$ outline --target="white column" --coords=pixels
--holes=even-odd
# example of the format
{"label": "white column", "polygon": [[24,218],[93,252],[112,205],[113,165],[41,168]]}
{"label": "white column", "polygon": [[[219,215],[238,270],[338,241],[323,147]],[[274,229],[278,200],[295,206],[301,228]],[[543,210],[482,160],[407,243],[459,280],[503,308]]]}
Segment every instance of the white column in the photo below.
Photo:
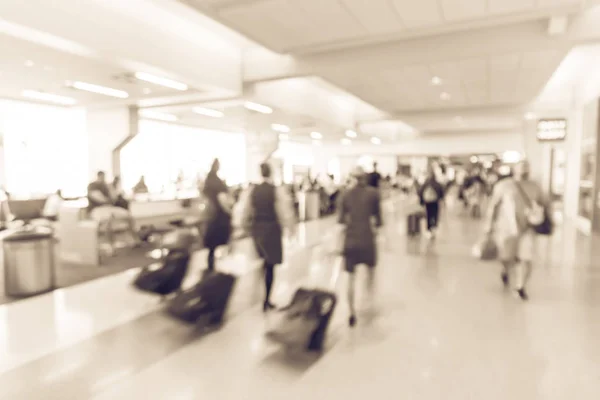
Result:
{"label": "white column", "polygon": [[120,174],[119,159],[119,154],[120,146],[129,138],[137,134],[138,126],[138,121],[137,108],[133,107],[116,107],[118,108],[96,109],[89,109],[86,113],[86,127],[88,139],[88,149],[89,153],[88,170],[89,179],[94,179],[98,171],[105,171],[109,177]]}

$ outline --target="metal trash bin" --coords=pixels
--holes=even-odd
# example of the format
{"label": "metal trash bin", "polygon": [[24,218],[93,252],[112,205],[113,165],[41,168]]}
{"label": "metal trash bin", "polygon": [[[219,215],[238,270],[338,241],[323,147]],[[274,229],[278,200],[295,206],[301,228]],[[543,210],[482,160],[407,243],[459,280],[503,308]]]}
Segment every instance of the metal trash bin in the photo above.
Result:
{"label": "metal trash bin", "polygon": [[10,296],[19,297],[29,296],[49,291],[55,288],[55,270],[54,239],[51,231],[40,227],[30,229],[28,228],[16,231],[4,237],[3,244],[5,287],[5,293]]}

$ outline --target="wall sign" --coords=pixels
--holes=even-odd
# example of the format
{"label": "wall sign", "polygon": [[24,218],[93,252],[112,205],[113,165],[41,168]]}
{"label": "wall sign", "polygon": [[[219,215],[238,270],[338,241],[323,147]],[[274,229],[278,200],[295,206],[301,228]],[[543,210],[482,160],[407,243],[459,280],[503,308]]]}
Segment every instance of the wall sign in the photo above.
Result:
{"label": "wall sign", "polygon": [[567,127],[567,123],[565,119],[543,119],[538,121],[537,126],[537,137],[538,141],[563,141],[566,137]]}

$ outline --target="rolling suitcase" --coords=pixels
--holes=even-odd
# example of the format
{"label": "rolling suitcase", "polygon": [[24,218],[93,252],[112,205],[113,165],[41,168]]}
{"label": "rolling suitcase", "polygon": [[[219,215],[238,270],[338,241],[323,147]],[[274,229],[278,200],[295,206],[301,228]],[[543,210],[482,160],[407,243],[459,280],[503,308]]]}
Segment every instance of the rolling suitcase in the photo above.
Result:
{"label": "rolling suitcase", "polygon": [[414,213],[407,216],[407,235],[412,237],[420,235],[421,231],[421,220],[423,216],[421,212],[417,213]]}
{"label": "rolling suitcase", "polygon": [[167,311],[171,316],[190,324],[194,324],[203,319],[206,318],[210,324],[218,324],[222,322],[225,313],[237,278],[233,275],[217,272],[207,274],[195,286],[180,293],[170,303]]}
{"label": "rolling suitcase", "polygon": [[309,351],[321,351],[326,337],[327,330],[337,303],[337,296],[332,292],[316,289],[299,288],[295,293],[290,304],[282,310],[281,318],[276,328],[266,333],[268,338],[289,347],[303,348]]}
{"label": "rolling suitcase", "polygon": [[183,281],[187,273],[191,256],[189,252],[181,250],[179,251],[170,251],[164,259],[160,262],[151,264],[141,270],[139,274],[134,281],[133,284],[136,288],[142,291],[161,295],[165,296],[180,290]]}

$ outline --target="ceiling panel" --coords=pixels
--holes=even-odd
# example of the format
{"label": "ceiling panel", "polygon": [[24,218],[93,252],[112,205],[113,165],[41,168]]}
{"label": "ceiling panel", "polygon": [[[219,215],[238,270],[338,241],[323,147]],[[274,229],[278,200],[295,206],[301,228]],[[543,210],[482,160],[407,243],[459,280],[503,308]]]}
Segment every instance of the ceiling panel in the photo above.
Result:
{"label": "ceiling panel", "polygon": [[552,6],[571,5],[582,4],[586,1],[584,0],[538,0],[538,7]]}
{"label": "ceiling panel", "polygon": [[509,72],[513,72],[519,69],[520,64],[521,60],[521,55],[518,53],[511,53],[509,54],[504,54],[500,55],[492,56],[490,62],[490,71],[493,76],[496,73]]}
{"label": "ceiling panel", "polygon": [[344,39],[350,39],[367,34],[366,29],[360,25],[348,10],[342,6],[341,2],[335,1],[311,0],[295,0],[294,5],[303,12],[299,14],[290,14],[286,16],[281,16],[287,20],[294,19],[306,18],[319,34],[314,43],[331,42]]}
{"label": "ceiling panel", "polygon": [[370,34],[383,34],[401,31],[403,27],[396,10],[389,0],[341,0],[346,8],[352,13],[354,17],[361,25],[367,29]]}
{"label": "ceiling panel", "polygon": [[445,20],[450,21],[455,21],[466,20],[484,17],[486,14],[486,6],[487,0],[439,0],[442,7]]}
{"label": "ceiling panel", "polygon": [[438,0],[421,0],[417,1],[413,0],[393,0],[393,4],[396,9],[403,24],[409,28],[414,28],[430,26],[439,24],[443,22],[443,20]]}
{"label": "ceiling panel", "polygon": [[489,0],[489,12],[492,14],[501,14],[514,12],[534,10],[536,4],[536,0]]}
{"label": "ceiling panel", "polygon": [[460,77],[463,82],[475,82],[486,81],[488,78],[488,62],[484,57],[479,59],[473,59],[465,60],[459,63]]}

